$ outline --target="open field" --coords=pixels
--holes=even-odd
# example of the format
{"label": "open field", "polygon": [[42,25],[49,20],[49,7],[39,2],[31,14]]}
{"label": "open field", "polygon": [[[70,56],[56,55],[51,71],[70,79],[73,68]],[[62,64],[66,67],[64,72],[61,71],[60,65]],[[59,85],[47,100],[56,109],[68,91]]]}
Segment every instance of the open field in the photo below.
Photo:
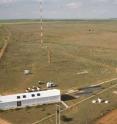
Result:
{"label": "open field", "polygon": [[0,25],[0,50],[2,48],[4,44],[4,40],[6,33],[6,32],[3,27],[4,26]]}
{"label": "open field", "polygon": [[[44,31],[45,35],[44,41],[44,45],[49,47],[51,49],[52,63],[48,65],[47,58],[47,49],[44,47],[42,48],[40,45],[40,24],[23,24],[5,25],[9,30],[11,34],[8,48],[0,64],[0,94],[7,94],[19,92],[24,92],[26,88],[34,85],[38,85],[37,81],[41,80],[48,81],[52,80],[52,81],[56,82],[61,90],[65,90],[70,89],[73,87],[78,88],[102,82],[117,77],[117,21],[70,21],[68,22],[62,21],[58,22],[48,22],[44,23],[45,29]],[[109,109],[117,108],[116,104],[117,104],[116,98],[117,96],[112,94],[114,88],[109,91],[110,92],[106,92],[101,96],[108,99],[113,102],[107,105],[97,105],[92,106],[91,99],[78,106],[78,109],[74,109],[64,114],[70,118],[74,118],[67,123],[73,124],[83,124],[87,123],[90,124],[94,124],[96,119],[100,118],[100,113],[108,110]],[[55,112],[55,108],[52,104],[48,106],[41,106],[19,110],[12,110],[4,112],[0,112],[0,117],[9,121],[14,124],[30,124],[47,116]],[[31,69],[32,74],[27,76],[23,74],[24,69]],[[69,105],[71,105],[74,103],[80,101],[80,99],[76,99],[65,102]],[[48,124],[54,124],[54,120],[49,119]],[[89,72],[85,74],[79,74],[84,71]],[[2,37],[3,35],[1,32],[0,34]],[[108,83],[105,87],[109,86]],[[42,122],[43,124],[48,122]],[[63,122],[63,124],[66,123],[68,122]],[[115,83],[117,81],[112,81]]]}

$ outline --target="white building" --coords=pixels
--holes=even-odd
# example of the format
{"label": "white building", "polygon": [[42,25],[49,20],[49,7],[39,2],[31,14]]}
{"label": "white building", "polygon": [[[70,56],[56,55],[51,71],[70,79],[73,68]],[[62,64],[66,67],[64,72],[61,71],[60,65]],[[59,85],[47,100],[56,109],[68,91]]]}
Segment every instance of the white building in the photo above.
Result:
{"label": "white building", "polygon": [[0,96],[0,109],[3,110],[14,109],[18,108],[22,108],[30,106],[33,106],[45,104],[56,103],[61,101],[61,97],[60,90],[56,89],[53,89],[49,90],[35,92],[23,93],[11,95],[4,96]]}

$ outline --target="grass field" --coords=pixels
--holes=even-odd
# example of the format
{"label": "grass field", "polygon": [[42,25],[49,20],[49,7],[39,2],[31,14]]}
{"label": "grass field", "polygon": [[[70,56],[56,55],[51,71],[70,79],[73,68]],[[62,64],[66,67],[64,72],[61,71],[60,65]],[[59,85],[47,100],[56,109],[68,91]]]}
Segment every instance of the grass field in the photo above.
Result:
{"label": "grass field", "polygon": [[[51,21],[53,22],[44,22],[45,31],[44,29],[45,36],[44,41],[44,46],[48,46],[51,50],[52,55],[52,63],[48,65],[47,58],[47,49],[40,47],[40,24],[19,24],[5,25],[9,30],[11,34],[9,45],[5,54],[0,64],[0,94],[8,94],[18,92],[24,92],[26,88],[31,86],[36,85],[38,80],[50,81],[51,80],[57,83],[60,89],[63,90],[71,89],[73,87],[77,88],[86,86],[108,80],[117,76],[116,69],[117,71],[117,21],[67,21],[69,22],[61,21],[57,22]],[[14,124],[30,124],[56,111],[52,104],[48,106],[36,107],[26,109],[18,110],[13,110],[5,112],[0,112],[0,117],[6,119]],[[110,108],[117,107],[115,104],[117,104],[116,97],[111,94],[113,102],[107,106],[96,106],[92,107],[89,100],[82,105],[79,106],[79,109],[74,110],[71,112],[67,113],[69,118],[73,117],[73,120],[67,123],[74,124],[84,124],[86,123],[91,124],[95,123],[95,119],[96,119],[100,116],[100,112],[105,111]],[[23,73],[24,69],[30,69],[32,72],[32,74],[27,76]],[[77,73],[87,70],[89,74],[79,75]],[[104,97],[108,97],[110,100],[110,94],[105,92]],[[76,100],[67,103],[70,104],[78,101]],[[87,116],[90,112],[93,116]],[[50,124],[53,123],[50,119]],[[2,37],[3,35],[1,32],[0,34]]]}
{"label": "grass field", "polygon": [[6,34],[7,34],[4,27],[1,25],[0,26],[0,49],[3,47],[4,43],[4,39]]}

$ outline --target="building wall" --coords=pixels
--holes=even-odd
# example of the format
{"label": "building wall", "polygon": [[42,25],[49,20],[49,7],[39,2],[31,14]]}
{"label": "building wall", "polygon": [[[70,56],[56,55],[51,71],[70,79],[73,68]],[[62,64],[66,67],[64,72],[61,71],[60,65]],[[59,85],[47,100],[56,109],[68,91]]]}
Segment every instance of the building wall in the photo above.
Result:
{"label": "building wall", "polygon": [[17,102],[15,101],[12,102],[0,103],[0,109],[3,110],[13,109],[16,108],[17,104]]}
{"label": "building wall", "polygon": [[38,98],[32,100],[32,99],[22,101],[22,106],[29,106],[32,105],[30,106],[34,105],[43,104],[47,104],[56,102],[60,102],[60,96],[52,96],[52,97]]}
{"label": "building wall", "polygon": [[[30,99],[22,100],[21,102],[21,106],[17,106],[17,101],[10,102],[4,103],[0,103],[0,108],[1,110],[5,110],[19,108],[23,108],[29,106],[33,106],[45,104],[55,103],[60,102],[61,98],[60,95],[56,95],[58,96],[45,97],[41,98]],[[18,101],[20,102],[20,98]]]}

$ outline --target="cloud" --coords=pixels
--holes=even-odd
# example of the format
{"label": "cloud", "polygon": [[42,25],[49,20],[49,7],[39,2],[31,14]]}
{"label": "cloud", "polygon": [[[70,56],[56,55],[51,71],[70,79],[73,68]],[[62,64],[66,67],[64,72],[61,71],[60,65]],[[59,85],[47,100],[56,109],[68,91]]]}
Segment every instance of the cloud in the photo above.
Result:
{"label": "cloud", "polygon": [[103,3],[110,1],[108,0],[97,0],[97,2],[105,2]]}
{"label": "cloud", "polygon": [[113,0],[113,3],[116,4],[117,4],[117,0]]}
{"label": "cloud", "polygon": [[110,1],[111,0],[94,0],[94,2],[99,3],[99,2],[102,3],[106,3]]}
{"label": "cloud", "polygon": [[66,7],[73,9],[76,9],[81,7],[82,5],[82,3],[80,2],[70,2],[72,3],[68,3],[67,2]]}
{"label": "cloud", "polygon": [[91,2],[98,4],[98,3],[109,4],[107,5],[117,4],[117,0],[91,0]]}
{"label": "cloud", "polygon": [[6,4],[18,1],[16,0],[0,0],[0,4]]}

